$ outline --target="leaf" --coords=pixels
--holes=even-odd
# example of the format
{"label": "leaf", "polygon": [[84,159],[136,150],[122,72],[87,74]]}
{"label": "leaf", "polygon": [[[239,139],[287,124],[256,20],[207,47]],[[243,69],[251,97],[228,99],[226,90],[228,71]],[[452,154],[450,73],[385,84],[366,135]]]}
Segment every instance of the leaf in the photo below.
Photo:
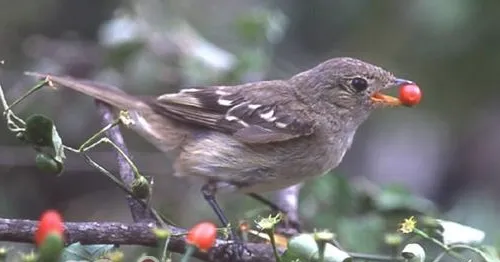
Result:
{"label": "leaf", "polygon": [[42,147],[50,147],[54,150],[55,154],[54,159],[62,165],[65,158],[63,142],[57,131],[56,127],[51,119],[45,116],[38,114],[34,114],[27,118],[26,123],[26,128],[23,134],[24,138],[29,142],[37,146]]}
{"label": "leaf", "polygon": [[357,217],[349,217],[338,219],[338,229],[336,233],[344,248],[350,250],[352,249],[358,252],[376,252],[380,244],[384,238],[385,223],[383,218],[374,214],[366,214],[368,215]]}
{"label": "leaf", "polygon": [[281,257],[281,262],[309,262],[301,259],[294,256],[289,250],[285,251]]}
{"label": "leaf", "polygon": [[55,159],[51,155],[46,153],[41,152],[36,155],[36,156],[35,160],[37,168],[42,171],[48,173],[59,174],[61,173],[63,169],[63,165]]}
{"label": "leaf", "polygon": [[255,11],[243,15],[239,17],[236,21],[236,27],[238,36],[247,44],[253,45],[257,44],[265,38],[266,20],[266,12],[261,12]]}
{"label": "leaf", "polygon": [[64,152],[64,146],[61,138],[58,133],[56,128],[54,124],[52,130],[52,145],[56,155],[55,155],[54,159],[60,163],[61,164],[63,164],[63,160],[66,158]]}
{"label": "leaf", "polygon": [[485,232],[478,229],[463,225],[455,222],[437,219],[437,222],[442,226],[443,230],[442,234],[443,240],[444,245],[462,244],[480,244],[484,240],[485,236]]}
{"label": "leaf", "polygon": [[412,243],[410,243],[405,246],[401,252],[402,256],[409,262],[424,262],[425,260],[426,255],[424,250],[423,247],[418,244]]}
{"label": "leaf", "polygon": [[108,252],[112,251],[115,249],[114,245],[82,245],[78,242],[70,245],[64,251],[61,257],[63,261],[75,260],[78,261],[84,260],[87,261],[92,261],[96,260],[104,255]]}
{"label": "leaf", "polygon": [[433,213],[436,209],[433,203],[427,199],[421,198],[416,197],[412,194],[406,189],[400,186],[393,185],[388,187],[387,187],[378,195],[374,198],[375,205],[378,210],[387,212],[404,210],[409,211],[417,211],[423,213]]}
{"label": "leaf", "polygon": [[142,41],[134,39],[129,40],[129,41],[118,44],[109,48],[108,49],[106,60],[108,64],[115,68],[122,69],[127,64],[126,62],[131,59],[131,57],[143,48],[144,44]]}
{"label": "leaf", "polygon": [[308,192],[311,196],[304,199],[310,199],[312,205],[305,204],[300,206],[303,213],[312,214],[319,211],[317,210],[306,210],[315,206],[320,206],[324,207],[320,214],[313,215],[314,223],[317,227],[338,229],[337,219],[334,220],[334,224],[332,226],[332,217],[341,218],[353,213],[355,209],[355,194],[346,176],[331,173],[320,178],[316,179],[310,184],[311,188],[301,192]]}
{"label": "leaf", "polygon": [[[300,234],[290,240],[287,250],[282,256],[283,261],[289,262],[294,261],[314,262],[319,260],[319,248],[317,243],[314,238],[311,234]],[[326,243],[324,253],[324,262],[345,262],[353,260],[345,251],[341,250],[329,243]]]}
{"label": "leaf", "polygon": [[27,140],[35,145],[43,147],[53,147],[53,131],[54,125],[52,120],[42,115],[34,114],[26,119],[26,126],[25,135]]}
{"label": "leaf", "polygon": [[241,16],[236,19],[236,33],[243,42],[243,44],[258,46],[265,40],[269,42],[274,43],[282,39],[286,28],[288,24],[288,19],[281,11],[268,9],[254,9]]}

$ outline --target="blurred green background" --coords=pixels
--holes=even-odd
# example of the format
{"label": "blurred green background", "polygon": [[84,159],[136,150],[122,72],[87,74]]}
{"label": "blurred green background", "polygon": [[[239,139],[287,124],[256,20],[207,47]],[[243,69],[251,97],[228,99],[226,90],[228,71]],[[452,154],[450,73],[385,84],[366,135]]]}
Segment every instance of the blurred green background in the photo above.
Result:
{"label": "blurred green background", "polygon": [[[366,211],[406,205],[484,230],[488,233],[486,241],[494,245],[499,243],[500,193],[500,115],[498,79],[500,75],[500,1],[434,0],[399,1],[325,0],[192,0],[92,1],[62,0],[14,1],[0,0],[0,57],[5,63],[0,71],[0,80],[11,102],[35,83],[21,73],[26,70],[70,75],[113,84],[135,94],[158,94],[175,91],[184,86],[236,83],[288,77],[332,57],[351,56],[380,65],[400,77],[416,81],[424,92],[423,103],[414,109],[387,109],[378,111],[359,130],[353,146],[338,169],[329,175],[306,182],[300,196],[301,217],[306,229],[330,228],[338,232],[346,246],[365,252],[378,252],[382,241],[379,212]],[[64,174],[58,178],[36,170],[33,150],[20,142],[5,128],[0,128],[0,217],[36,219],[44,208],[59,208],[69,221],[131,221],[123,193],[79,157],[68,153]],[[172,168],[161,153],[132,132],[123,130],[134,160],[143,173],[155,177],[154,205],[182,226],[188,227],[202,219],[217,221],[199,193],[200,183],[171,177]],[[54,120],[65,144],[76,147],[100,128],[100,121],[92,100],[66,89],[53,90],[45,89],[15,108],[24,117],[41,112]],[[263,207],[245,196],[221,195],[220,199],[233,222],[243,219],[253,220]],[[110,146],[97,147],[92,155],[110,170],[116,172],[117,168]]]}

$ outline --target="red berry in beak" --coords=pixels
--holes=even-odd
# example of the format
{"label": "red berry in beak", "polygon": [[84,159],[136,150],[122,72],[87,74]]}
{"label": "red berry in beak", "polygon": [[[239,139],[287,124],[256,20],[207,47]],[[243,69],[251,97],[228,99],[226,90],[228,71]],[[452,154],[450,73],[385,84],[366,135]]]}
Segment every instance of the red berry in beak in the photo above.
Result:
{"label": "red berry in beak", "polygon": [[414,106],[420,103],[422,96],[422,94],[420,88],[415,84],[405,84],[407,85],[402,85],[399,90],[399,99],[403,105],[408,106]]}

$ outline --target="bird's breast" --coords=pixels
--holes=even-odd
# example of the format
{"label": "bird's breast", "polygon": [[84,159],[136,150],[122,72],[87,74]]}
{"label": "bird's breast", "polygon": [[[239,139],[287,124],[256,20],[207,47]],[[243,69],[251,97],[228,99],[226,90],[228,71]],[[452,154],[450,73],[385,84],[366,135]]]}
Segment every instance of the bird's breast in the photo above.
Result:
{"label": "bird's breast", "polygon": [[210,181],[222,181],[239,186],[241,191],[250,192],[263,192],[277,190],[300,182],[306,179],[324,174],[337,166],[342,159],[352,138],[344,136],[337,136],[332,139],[328,137],[322,137],[315,134],[307,137],[302,137],[282,142],[263,144],[245,144],[231,136],[217,132],[208,132],[203,136],[197,136],[183,146],[181,155],[177,159],[176,170],[179,175],[191,175],[204,177]]}

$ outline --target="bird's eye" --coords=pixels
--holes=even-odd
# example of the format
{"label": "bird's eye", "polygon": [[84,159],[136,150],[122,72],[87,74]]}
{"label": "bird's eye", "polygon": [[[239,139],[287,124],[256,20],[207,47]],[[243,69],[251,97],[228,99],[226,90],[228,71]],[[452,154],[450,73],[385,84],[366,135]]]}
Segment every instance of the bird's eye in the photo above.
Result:
{"label": "bird's eye", "polygon": [[368,86],[368,84],[366,80],[362,78],[357,77],[353,79],[352,80],[351,85],[353,86],[356,91],[360,92],[366,90]]}

